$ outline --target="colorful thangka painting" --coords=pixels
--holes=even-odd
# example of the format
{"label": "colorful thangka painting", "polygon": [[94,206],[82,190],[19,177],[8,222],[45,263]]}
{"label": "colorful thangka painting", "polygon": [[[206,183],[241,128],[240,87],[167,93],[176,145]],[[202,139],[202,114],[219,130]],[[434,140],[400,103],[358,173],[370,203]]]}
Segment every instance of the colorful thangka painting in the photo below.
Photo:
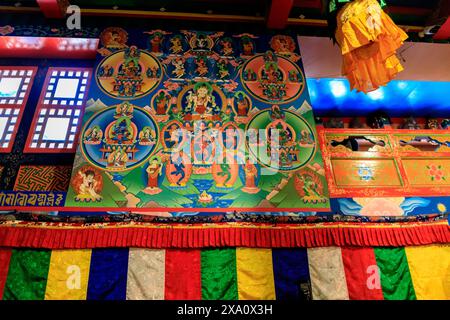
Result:
{"label": "colorful thangka painting", "polygon": [[207,212],[210,208],[242,210],[256,208],[260,211],[274,211],[285,208],[301,211],[328,211],[330,206],[324,170],[299,50],[294,37],[285,35],[230,34],[219,32],[125,30],[112,27],[104,30],[100,37],[101,44],[95,71],[95,82],[91,86],[66,204],[70,207],[145,208],[165,208],[171,210],[196,209]]}

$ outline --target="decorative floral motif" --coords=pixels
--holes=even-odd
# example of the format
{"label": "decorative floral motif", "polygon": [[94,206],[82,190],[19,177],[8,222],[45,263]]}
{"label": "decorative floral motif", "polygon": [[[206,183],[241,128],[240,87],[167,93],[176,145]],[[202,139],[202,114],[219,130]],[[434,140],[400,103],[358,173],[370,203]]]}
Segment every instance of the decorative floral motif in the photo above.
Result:
{"label": "decorative floral motif", "polygon": [[[73,29],[71,30],[65,27],[63,28],[56,28],[49,26],[45,26],[41,25],[37,26],[33,25],[16,25],[13,27],[14,36],[31,36],[38,37],[36,36],[45,37],[68,37],[91,38],[98,38],[101,30],[98,28],[92,28],[84,26],[81,30],[77,29]],[[9,25],[4,27],[10,27]]]}
{"label": "decorative floral motif", "polygon": [[366,165],[363,165],[358,167],[358,175],[361,181],[367,181],[374,180],[374,175],[373,168],[370,167]]}
{"label": "decorative floral motif", "polygon": [[442,170],[442,166],[441,165],[437,165],[432,164],[427,166],[428,170],[429,168],[429,172],[432,181],[437,181],[446,180],[444,174]]}

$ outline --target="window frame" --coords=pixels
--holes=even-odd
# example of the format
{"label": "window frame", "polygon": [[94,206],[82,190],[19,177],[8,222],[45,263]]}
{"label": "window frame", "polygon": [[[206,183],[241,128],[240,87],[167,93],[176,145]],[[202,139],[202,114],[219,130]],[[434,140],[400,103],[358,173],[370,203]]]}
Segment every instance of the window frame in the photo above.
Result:
{"label": "window frame", "polygon": [[[49,67],[47,71],[45,80],[41,90],[38,102],[36,106],[27,139],[24,148],[23,153],[75,153],[77,148],[79,136],[82,126],[82,120],[84,113],[91,81],[92,81],[93,69],[84,67]],[[72,110],[71,114],[67,115],[72,119],[72,114],[78,109],[80,112],[76,126],[75,137],[70,148],[65,147],[61,148],[39,147],[31,147],[41,113],[43,109],[48,110],[45,114],[45,119],[42,125],[44,127],[39,132],[40,136],[44,134],[45,128],[44,124],[46,124],[51,109],[56,109],[55,116],[60,117],[61,115],[57,114],[57,110]],[[61,72],[59,71],[74,72],[89,72],[88,78],[81,77],[80,80],[85,79],[87,80],[83,98],[82,99],[81,105],[65,105],[58,103],[59,104],[43,103],[47,100],[52,100],[46,97],[52,76],[54,71]],[[71,121],[66,135],[70,135],[70,127],[75,126]],[[63,77],[58,76],[57,80],[64,79]],[[63,142],[55,142],[55,144],[61,143]],[[44,142],[40,140],[39,144]],[[57,81],[53,85],[57,85]],[[56,93],[56,89],[55,87],[54,93]],[[64,98],[56,98],[60,100]],[[64,119],[65,111],[64,111],[63,117]],[[64,144],[68,144],[65,140]],[[70,101],[70,98],[65,99]]]}
{"label": "window frame", "polygon": [[15,143],[15,139],[17,135],[28,101],[34,82],[36,76],[38,72],[38,66],[19,66],[11,65],[9,66],[5,65],[0,66],[0,70],[26,71],[26,72],[31,71],[30,80],[27,84],[28,86],[25,92],[24,97],[19,97],[15,99],[21,99],[23,103],[17,103],[11,104],[5,103],[1,103],[2,98],[0,98],[0,109],[4,110],[9,109],[19,109],[16,121],[14,125],[14,129],[11,134],[11,137],[8,144],[8,147],[4,147],[0,143],[0,153],[7,153],[11,152]]}

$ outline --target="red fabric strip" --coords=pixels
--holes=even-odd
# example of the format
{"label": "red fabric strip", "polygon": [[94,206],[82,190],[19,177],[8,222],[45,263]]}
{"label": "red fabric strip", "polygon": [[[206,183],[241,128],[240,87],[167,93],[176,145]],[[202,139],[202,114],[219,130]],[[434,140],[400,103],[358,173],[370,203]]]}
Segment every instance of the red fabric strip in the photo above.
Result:
{"label": "red fabric strip", "polygon": [[341,249],[347,285],[349,297],[352,300],[383,300],[383,296],[378,269],[373,248],[368,248],[342,247]]}
{"label": "red fabric strip", "polygon": [[200,250],[189,250],[167,249],[165,257],[165,300],[201,300],[201,259]]}
{"label": "red fabric strip", "polygon": [[4,287],[6,283],[8,273],[11,254],[11,250],[10,249],[0,248],[0,301],[3,297],[3,295]]}
{"label": "red fabric strip", "polygon": [[389,227],[388,222],[378,228],[361,223],[360,227],[332,224],[322,225],[315,228],[295,228],[295,225],[282,225],[271,227],[256,224],[249,227],[238,227],[234,224],[209,227],[205,225],[201,228],[184,225],[157,228],[151,225],[147,226],[135,226],[128,228],[121,227],[93,228],[85,229],[81,226],[69,228],[47,228],[20,226],[0,226],[0,247],[23,247],[53,249],[75,249],[109,247],[175,248],[227,247],[231,246],[267,248],[272,247],[285,247],[350,246],[362,247],[383,246],[408,246],[450,242],[450,228],[448,224],[426,223],[404,224],[404,227]]}

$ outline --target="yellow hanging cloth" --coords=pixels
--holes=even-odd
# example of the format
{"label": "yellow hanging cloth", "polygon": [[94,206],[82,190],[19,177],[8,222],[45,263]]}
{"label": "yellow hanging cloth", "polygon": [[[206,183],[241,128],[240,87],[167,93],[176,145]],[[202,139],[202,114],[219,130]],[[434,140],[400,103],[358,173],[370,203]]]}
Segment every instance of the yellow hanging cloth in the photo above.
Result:
{"label": "yellow hanging cloth", "polygon": [[345,5],[339,12],[337,16],[337,22],[336,39],[341,49],[343,57],[342,74],[346,76],[350,83],[351,89],[356,89],[367,93],[385,85],[395,77],[403,68],[396,55],[396,51],[408,37],[406,33],[396,25],[392,20],[382,9],[377,0],[355,0]]}

